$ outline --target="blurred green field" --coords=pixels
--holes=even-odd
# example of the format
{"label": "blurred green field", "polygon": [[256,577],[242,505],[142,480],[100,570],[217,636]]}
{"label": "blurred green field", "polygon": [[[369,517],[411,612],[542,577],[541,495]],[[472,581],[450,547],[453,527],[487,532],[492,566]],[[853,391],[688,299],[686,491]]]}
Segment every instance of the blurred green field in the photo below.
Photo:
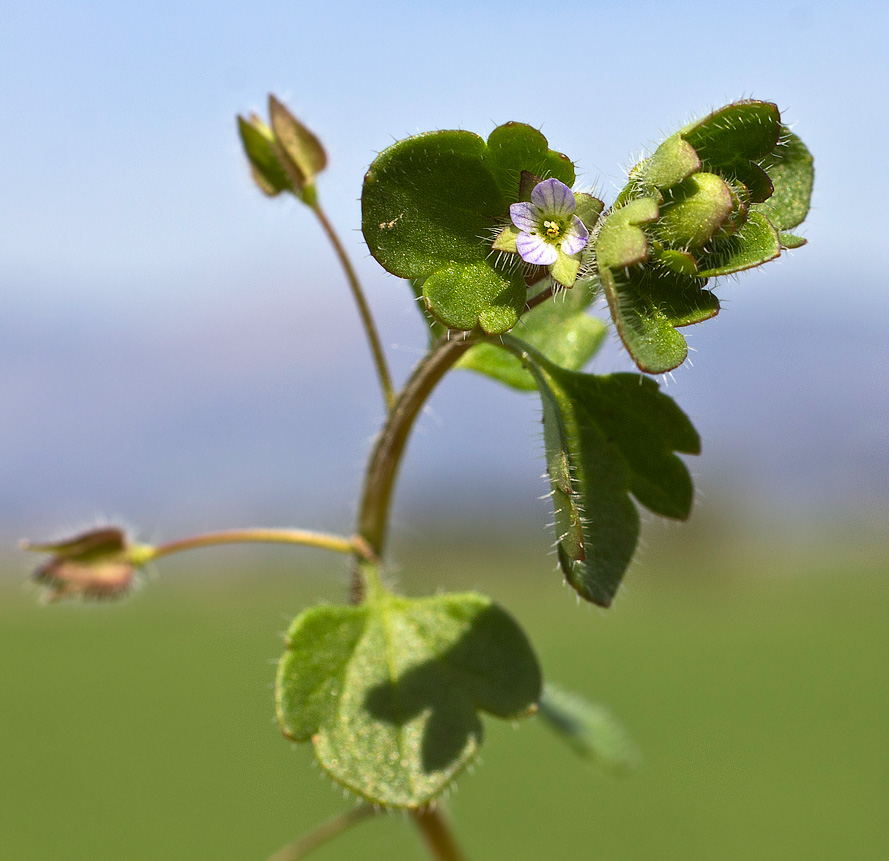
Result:
{"label": "blurred green field", "polygon": [[[463,777],[447,805],[469,859],[866,859],[889,858],[889,686],[887,682],[889,562],[880,547],[854,553],[842,548],[692,542],[683,552],[665,542],[644,552],[615,608],[606,613],[578,604],[537,545],[485,551],[468,540],[400,550],[402,586],[411,594],[447,587],[483,589],[511,610],[531,633],[547,677],[609,705],[630,729],[647,760],[639,773],[620,781],[592,771],[534,719],[512,727],[489,719],[481,765]],[[284,743],[273,721],[271,683],[282,632],[290,618],[313,600],[340,600],[343,563],[305,551],[263,555],[239,550],[169,561],[134,599],[118,605],[40,607],[18,581],[26,561],[11,559],[0,582],[0,653],[2,685],[0,760],[0,859],[260,859],[351,803],[311,763],[310,750]],[[312,856],[318,859],[423,859],[424,852],[405,818],[397,814],[368,821]]]}

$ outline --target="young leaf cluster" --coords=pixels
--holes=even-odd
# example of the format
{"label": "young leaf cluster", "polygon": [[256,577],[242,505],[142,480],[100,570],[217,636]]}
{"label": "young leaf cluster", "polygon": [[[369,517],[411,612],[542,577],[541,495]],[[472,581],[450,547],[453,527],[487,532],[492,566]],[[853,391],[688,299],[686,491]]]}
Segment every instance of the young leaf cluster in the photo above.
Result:
{"label": "young leaf cluster", "polygon": [[730,104],[684,127],[664,141],[650,157],[631,170],[629,182],[601,227],[596,253],[597,270],[618,334],[639,368],[650,373],[667,372],[685,361],[687,346],[678,328],[708,319],[720,311],[717,298],[705,288],[709,279],[751,269],[779,256],[783,249],[802,246],[805,241],[787,231],[799,225],[807,214],[813,179],[812,158],[798,137],[782,124],[778,109],[773,103],[748,100]]}

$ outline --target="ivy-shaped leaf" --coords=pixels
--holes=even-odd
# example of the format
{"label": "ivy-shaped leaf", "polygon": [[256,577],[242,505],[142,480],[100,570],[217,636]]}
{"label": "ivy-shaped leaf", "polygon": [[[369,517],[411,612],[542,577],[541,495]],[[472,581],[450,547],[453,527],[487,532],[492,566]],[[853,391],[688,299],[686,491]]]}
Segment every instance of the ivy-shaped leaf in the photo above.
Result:
{"label": "ivy-shaped leaf", "polygon": [[[603,343],[607,330],[604,323],[586,312],[594,293],[587,284],[578,283],[571,290],[563,291],[523,315],[514,333],[556,365],[573,370],[579,370],[593,357]],[[496,343],[482,343],[471,348],[459,361],[456,366],[482,373],[516,389],[532,391],[536,389],[534,379],[524,367],[520,359]]]}
{"label": "ivy-shaped leaf", "polygon": [[661,393],[652,379],[631,374],[596,376],[561,370],[511,336],[507,342],[522,356],[540,391],[543,405],[544,436],[555,515],[558,557],[565,577],[584,599],[609,607],[634,553],[639,533],[639,514],[629,494],[651,511],[667,517],[685,519],[691,511],[693,486],[685,464],[674,452],[697,454],[700,450],[700,439],[690,422],[671,398]]}
{"label": "ivy-shaped leaf", "polygon": [[503,256],[491,251],[497,228],[509,220],[509,204],[518,200],[521,171],[548,171],[567,184],[574,183],[574,166],[563,156],[548,150],[544,136],[527,126],[513,123],[494,129],[487,144],[481,137],[467,131],[446,131],[424,134],[396,143],[377,158],[366,175],[362,195],[362,228],[371,253],[390,273],[423,283],[423,298],[428,309],[445,327],[468,330],[479,326],[489,334],[503,333],[515,325],[525,305],[526,287],[521,269],[513,255]]}
{"label": "ivy-shaped leaf", "polygon": [[320,606],[309,609],[295,619],[287,635],[287,649],[279,664],[276,687],[276,712],[285,735],[295,741],[312,741],[318,762],[334,780],[370,802],[387,807],[418,808],[437,797],[476,754],[483,734],[479,710],[510,720],[533,713],[542,691],[538,662],[523,631],[505,611],[485,597],[471,592],[411,600],[381,591],[361,606]]}

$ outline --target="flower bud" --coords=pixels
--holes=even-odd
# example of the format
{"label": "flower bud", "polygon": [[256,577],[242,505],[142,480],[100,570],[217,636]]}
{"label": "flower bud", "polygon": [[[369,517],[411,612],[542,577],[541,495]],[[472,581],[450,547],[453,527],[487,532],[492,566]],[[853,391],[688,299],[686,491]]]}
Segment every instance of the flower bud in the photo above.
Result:
{"label": "flower bud", "polygon": [[276,145],[276,151],[284,168],[291,180],[298,195],[307,203],[313,202],[306,197],[314,197],[314,184],[316,175],[326,167],[327,161],[326,152],[317,137],[293,116],[286,106],[270,93],[269,100],[269,115]]}
{"label": "flower bud", "polygon": [[271,94],[269,100],[270,127],[254,114],[247,120],[238,116],[239,132],[246,155],[250,163],[253,177],[260,189],[269,196],[275,196],[288,190],[309,205],[313,205],[316,199],[315,178],[326,166],[327,160],[325,150],[316,136],[293,116],[286,106]]}
{"label": "flower bud", "polygon": [[254,181],[263,193],[269,196],[276,196],[285,191],[294,191],[293,184],[284,168],[276,151],[274,136],[270,128],[254,113],[248,121],[238,115],[238,128],[244,150],[249,162]]}
{"label": "flower bud", "polygon": [[660,208],[660,216],[656,226],[661,238],[667,243],[684,249],[695,250],[703,247],[721,231],[726,235],[733,233],[743,222],[746,208],[724,179],[712,173],[698,172],[664,192],[664,201]]}
{"label": "flower bud", "polygon": [[101,527],[58,542],[42,543],[22,542],[22,549],[52,554],[51,558],[35,571],[32,579],[46,588],[45,600],[52,602],[69,597],[82,597],[88,599],[118,598],[126,594],[134,580],[137,568],[145,558],[140,545],[131,545],[121,529],[114,527]]}

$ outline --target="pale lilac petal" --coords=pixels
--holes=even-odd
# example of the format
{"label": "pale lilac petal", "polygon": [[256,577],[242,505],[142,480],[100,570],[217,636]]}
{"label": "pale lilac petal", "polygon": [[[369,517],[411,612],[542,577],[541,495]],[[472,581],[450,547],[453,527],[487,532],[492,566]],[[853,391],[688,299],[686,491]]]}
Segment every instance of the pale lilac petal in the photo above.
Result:
{"label": "pale lilac petal", "polygon": [[550,265],[558,259],[557,249],[538,235],[522,232],[517,238],[517,250],[524,261],[537,265]]}
{"label": "pale lilac petal", "polygon": [[510,205],[510,216],[513,223],[518,229],[528,233],[538,228],[540,221],[540,214],[536,206],[527,202],[518,202]]}
{"label": "pale lilac petal", "polygon": [[568,255],[572,255],[578,253],[587,245],[589,237],[588,230],[577,216],[573,217],[571,225],[565,233],[561,244],[561,248],[564,253]]}
{"label": "pale lilac petal", "polygon": [[574,213],[576,204],[573,194],[567,185],[554,178],[539,182],[531,192],[531,202],[541,209],[546,216],[565,218]]}

